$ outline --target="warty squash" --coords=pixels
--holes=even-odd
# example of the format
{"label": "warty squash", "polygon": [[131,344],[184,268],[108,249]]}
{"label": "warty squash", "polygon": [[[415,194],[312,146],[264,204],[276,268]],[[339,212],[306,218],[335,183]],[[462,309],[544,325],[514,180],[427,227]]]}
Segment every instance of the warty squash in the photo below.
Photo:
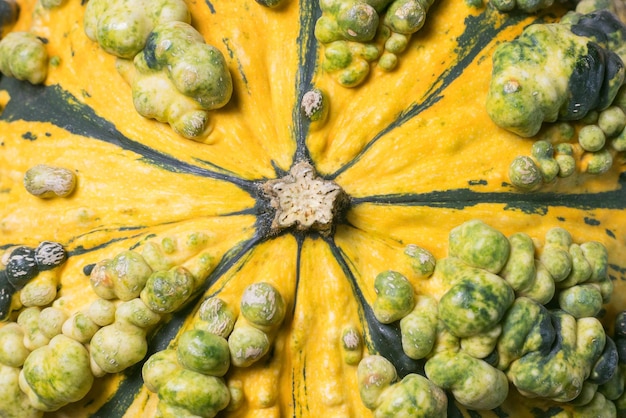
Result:
{"label": "warty squash", "polygon": [[626,28],[617,18],[621,9],[607,1],[553,2],[442,0],[284,0],[280,1],[0,0],[0,312],[0,417],[525,417],[626,417],[626,340],[624,282],[626,278],[625,113],[624,60]]}

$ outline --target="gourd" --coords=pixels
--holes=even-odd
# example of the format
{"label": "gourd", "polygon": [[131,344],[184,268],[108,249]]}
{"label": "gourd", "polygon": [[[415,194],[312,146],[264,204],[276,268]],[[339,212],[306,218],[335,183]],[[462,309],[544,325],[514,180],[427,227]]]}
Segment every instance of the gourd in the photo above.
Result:
{"label": "gourd", "polygon": [[[30,33],[45,51],[43,80],[5,72],[0,79],[0,253],[0,416],[271,416],[413,416],[421,411],[452,417],[468,416],[623,415],[626,410],[624,300],[626,221],[621,126],[626,92],[619,88],[605,114],[574,121],[543,121],[528,139],[501,127],[490,117],[487,104],[496,49],[517,39],[532,24],[557,24],[568,10],[562,3],[528,14],[463,0],[411,2],[300,1],[120,2],[109,10],[132,8],[112,18],[131,18],[145,30],[140,38],[95,36],[94,21],[103,2],[48,2],[0,0],[0,34]],[[334,39],[339,5],[377,11],[373,36]],[[37,194],[25,175],[36,167],[40,185],[63,172],[68,186],[60,193]],[[561,363],[577,381],[531,379],[541,361],[558,371]],[[195,67],[175,54],[188,48],[199,53],[200,68],[212,67],[218,76],[191,80]],[[584,128],[595,124],[608,132],[601,150],[594,152]],[[384,17],[406,3],[421,13],[413,23]],[[540,177],[527,188],[510,175],[512,162]],[[72,372],[74,383],[49,394],[42,382]],[[326,59],[346,60],[339,46],[364,59],[342,68]],[[610,156],[602,170],[586,170],[595,152]],[[37,361],[56,365],[52,374],[38,374]],[[129,40],[130,48],[116,49],[114,40]],[[156,18],[155,9],[176,11]],[[451,363],[464,373],[449,373]]]}

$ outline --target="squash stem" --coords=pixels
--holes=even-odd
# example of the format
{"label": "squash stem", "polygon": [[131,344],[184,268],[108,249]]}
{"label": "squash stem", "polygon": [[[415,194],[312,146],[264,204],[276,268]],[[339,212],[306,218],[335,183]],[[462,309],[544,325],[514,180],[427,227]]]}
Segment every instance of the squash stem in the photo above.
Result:
{"label": "squash stem", "polygon": [[312,165],[307,162],[298,162],[293,166],[288,174],[283,177],[265,182],[261,185],[262,197],[268,201],[270,206],[274,211],[274,215],[270,229],[270,235],[275,235],[287,229],[294,229],[298,231],[315,231],[326,237],[333,233],[337,220],[341,218],[349,202],[348,196],[339,185],[332,181],[325,180],[318,176]]}

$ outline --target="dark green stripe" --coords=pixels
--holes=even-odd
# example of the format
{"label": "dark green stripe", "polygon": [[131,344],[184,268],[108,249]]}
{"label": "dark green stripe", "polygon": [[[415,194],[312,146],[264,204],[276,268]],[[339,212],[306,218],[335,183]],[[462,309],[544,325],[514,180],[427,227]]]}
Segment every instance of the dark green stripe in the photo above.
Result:
{"label": "dark green stripe", "polygon": [[407,206],[419,206],[460,209],[488,203],[505,204],[507,209],[523,211],[529,213],[544,213],[551,207],[568,207],[583,210],[612,209],[624,209],[626,205],[626,176],[622,175],[619,181],[621,187],[617,190],[590,194],[570,194],[546,192],[542,193],[489,192],[478,192],[468,189],[457,189],[417,194],[400,194],[378,195],[352,199],[353,205],[368,203],[384,205]]}
{"label": "dark green stripe", "polygon": [[[303,387],[304,395],[304,399],[308,400],[307,379],[307,368],[306,357],[303,362],[302,373],[302,379],[301,379]],[[298,402],[293,405],[298,405],[300,412],[301,417],[306,412],[310,412],[308,402]],[[294,408],[294,415],[296,412],[296,408]]]}
{"label": "dark green stripe", "polygon": [[301,234],[294,234],[297,243],[296,266],[296,276],[295,287],[294,304],[292,313],[292,317],[295,312],[298,301],[298,294],[299,284],[301,280],[301,271],[302,253],[302,249],[304,241],[307,235]]}
{"label": "dark green stripe", "polygon": [[250,95],[250,91],[247,77],[244,72],[242,63],[236,55],[234,50],[231,46],[229,38],[225,37],[222,40],[230,58],[234,59],[237,63],[237,69],[243,83],[245,85],[247,94]]}
{"label": "dark green stripe", "polygon": [[[457,40],[457,47],[453,53],[457,60],[456,65],[448,66],[434,82],[423,98],[419,102],[415,102],[401,113],[397,118],[381,131],[373,136],[372,140],[364,146],[358,155],[335,172],[324,177],[328,179],[334,179],[359,161],[377,141],[394,129],[402,125],[429,108],[443,98],[445,89],[457,79],[485,48],[490,43],[497,38],[499,33],[506,28],[517,24],[528,16],[523,14],[509,14],[502,24],[498,25],[502,16],[494,7],[487,7],[480,15],[467,17],[465,21],[465,31]],[[436,13],[436,9],[429,12]]]}
{"label": "dark green stripe", "polygon": [[415,373],[424,374],[423,367],[423,361],[417,361],[410,358],[403,351],[400,343],[401,339],[401,335],[398,323],[386,324],[382,324],[375,318],[372,307],[368,304],[357,282],[357,280],[350,265],[349,259],[342,249],[338,247],[332,238],[325,239],[334,257],[340,266],[345,276],[349,281],[356,299],[360,305],[359,313],[364,323],[367,323],[369,334],[366,343],[370,351],[378,352],[394,364],[399,376],[402,377],[410,373]]}
{"label": "dark green stripe", "polygon": [[47,86],[35,85],[25,82],[21,82],[9,77],[3,77],[0,81],[0,90],[6,90],[11,98],[6,107],[0,116],[0,120],[11,121],[22,120],[32,122],[49,122],[71,133],[100,140],[141,155],[144,161],[175,173],[185,173],[222,180],[232,183],[251,193],[255,187],[253,182],[239,178],[214,165],[215,171],[192,165],[177,159],[170,155],[159,152],[141,143],[128,138],[118,131],[114,124],[97,115],[93,109],[80,101],[74,96],[57,85]]}
{"label": "dark green stripe", "polygon": [[[153,238],[154,235],[145,236],[145,232],[149,232],[150,228],[161,226],[176,225],[178,221],[173,221],[148,226],[144,225],[110,228],[104,227],[91,230],[73,237],[68,241],[68,245],[76,241],[94,234],[100,234],[108,232],[112,233],[117,232],[131,231],[134,232],[132,235],[116,238],[102,243],[96,246],[86,249],[81,246],[77,247],[68,254],[71,256],[76,256],[81,255],[101,249],[105,248],[114,243],[135,238],[143,237],[143,239]],[[217,215],[220,217],[246,215],[257,215],[257,211],[254,209],[249,209],[247,210]],[[135,244],[136,246],[140,244]]]}
{"label": "dark green stripe", "polygon": [[216,14],[215,9],[213,5],[209,0],[205,0],[205,3],[209,9],[211,13],[212,14]]}
{"label": "dark green stripe", "polygon": [[302,113],[300,107],[300,100],[305,93],[313,88],[313,78],[316,69],[317,55],[317,42],[314,33],[316,20],[321,16],[318,1],[302,1],[299,6],[300,8],[300,28],[296,43],[298,50],[298,71],[296,75],[295,88],[297,99],[292,113],[294,136],[297,143],[294,159],[296,161],[311,160],[306,144],[310,122]]}

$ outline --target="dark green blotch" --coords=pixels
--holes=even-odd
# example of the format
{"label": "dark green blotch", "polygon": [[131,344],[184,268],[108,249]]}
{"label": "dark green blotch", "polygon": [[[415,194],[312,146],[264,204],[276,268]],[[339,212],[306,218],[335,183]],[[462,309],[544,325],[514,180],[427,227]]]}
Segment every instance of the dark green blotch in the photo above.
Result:
{"label": "dark green blotch", "polygon": [[503,322],[501,337],[498,348],[516,357],[523,355],[523,347],[530,347],[536,351],[546,352],[551,348],[557,336],[548,309],[542,305],[528,298],[517,298],[514,302],[512,306],[507,312]]}
{"label": "dark green blotch", "polygon": [[579,36],[583,36],[594,40],[596,44],[590,47],[602,49],[600,52],[603,56],[605,69],[602,76],[603,82],[601,86],[597,91],[597,108],[603,109],[609,106],[615,98],[617,91],[624,81],[624,64],[619,56],[615,53],[615,49],[626,39],[626,25],[614,14],[607,10],[603,10],[596,12],[581,16],[578,22],[572,26],[571,32]]}
{"label": "dark green blotch", "polygon": [[21,246],[12,251],[7,262],[5,271],[8,282],[17,290],[21,289],[32,279],[38,274],[39,270],[35,260],[35,249],[31,248],[32,247]]}
{"label": "dark green blotch", "polygon": [[29,132],[24,133],[22,136],[23,139],[33,141],[37,139],[37,136],[33,134],[33,133],[29,131]]}
{"label": "dark green blotch", "polygon": [[493,275],[478,275],[459,281],[442,296],[439,303],[439,316],[451,333],[460,338],[468,337],[489,331],[500,321],[513,302],[515,297],[512,288],[497,276]]}
{"label": "dark green blotch", "polygon": [[494,349],[491,353],[484,358],[482,360],[486,362],[488,364],[494,367],[497,367],[499,362],[499,355],[496,349]]}
{"label": "dark green blotch", "polygon": [[86,276],[90,276],[92,271],[96,264],[94,263],[86,265],[83,268],[83,274]]}
{"label": "dark green blotch", "polygon": [[619,364],[623,365],[626,364],[626,338],[621,337],[623,338],[617,338],[615,339],[616,349],[618,354]]}
{"label": "dark green blotch", "polygon": [[626,25],[619,20],[619,18],[608,10],[602,10],[584,15],[583,14],[576,24],[572,25],[571,31],[576,35],[591,38],[602,44],[606,44],[612,36],[619,39],[626,39]]}
{"label": "dark green blotch", "polygon": [[570,98],[564,105],[559,116],[563,120],[579,120],[586,116],[590,111],[598,107],[600,101],[599,92],[601,92],[605,77],[606,61],[606,53],[604,49],[595,42],[587,42],[587,54],[580,56],[576,63],[572,74],[568,82],[568,90],[570,93]]}
{"label": "dark green blotch", "polygon": [[591,218],[587,217],[585,217],[584,220],[585,224],[592,226],[596,226],[600,225],[600,221],[599,221],[596,219]]}
{"label": "dark green blotch", "polygon": [[148,67],[155,70],[160,69],[160,66],[156,57],[155,52],[157,42],[158,34],[154,31],[149,34],[147,39],[146,44],[143,51],[143,57]]}
{"label": "dark green blotch", "polygon": [[600,357],[594,365],[588,378],[588,382],[600,385],[604,384],[611,380],[617,371],[618,363],[619,360],[616,343],[607,335],[604,349]]}
{"label": "dark green blotch", "polygon": [[0,321],[5,321],[8,319],[11,312],[12,301],[12,297],[15,291],[12,285],[9,283],[4,270],[0,270]]}
{"label": "dark green blotch", "polygon": [[615,319],[614,328],[614,336],[617,338],[626,338],[626,311],[622,311],[617,314],[617,315]]}
{"label": "dark green blotch", "polygon": [[17,19],[19,15],[19,5],[14,1],[0,0],[0,39],[5,28],[12,25]]}

